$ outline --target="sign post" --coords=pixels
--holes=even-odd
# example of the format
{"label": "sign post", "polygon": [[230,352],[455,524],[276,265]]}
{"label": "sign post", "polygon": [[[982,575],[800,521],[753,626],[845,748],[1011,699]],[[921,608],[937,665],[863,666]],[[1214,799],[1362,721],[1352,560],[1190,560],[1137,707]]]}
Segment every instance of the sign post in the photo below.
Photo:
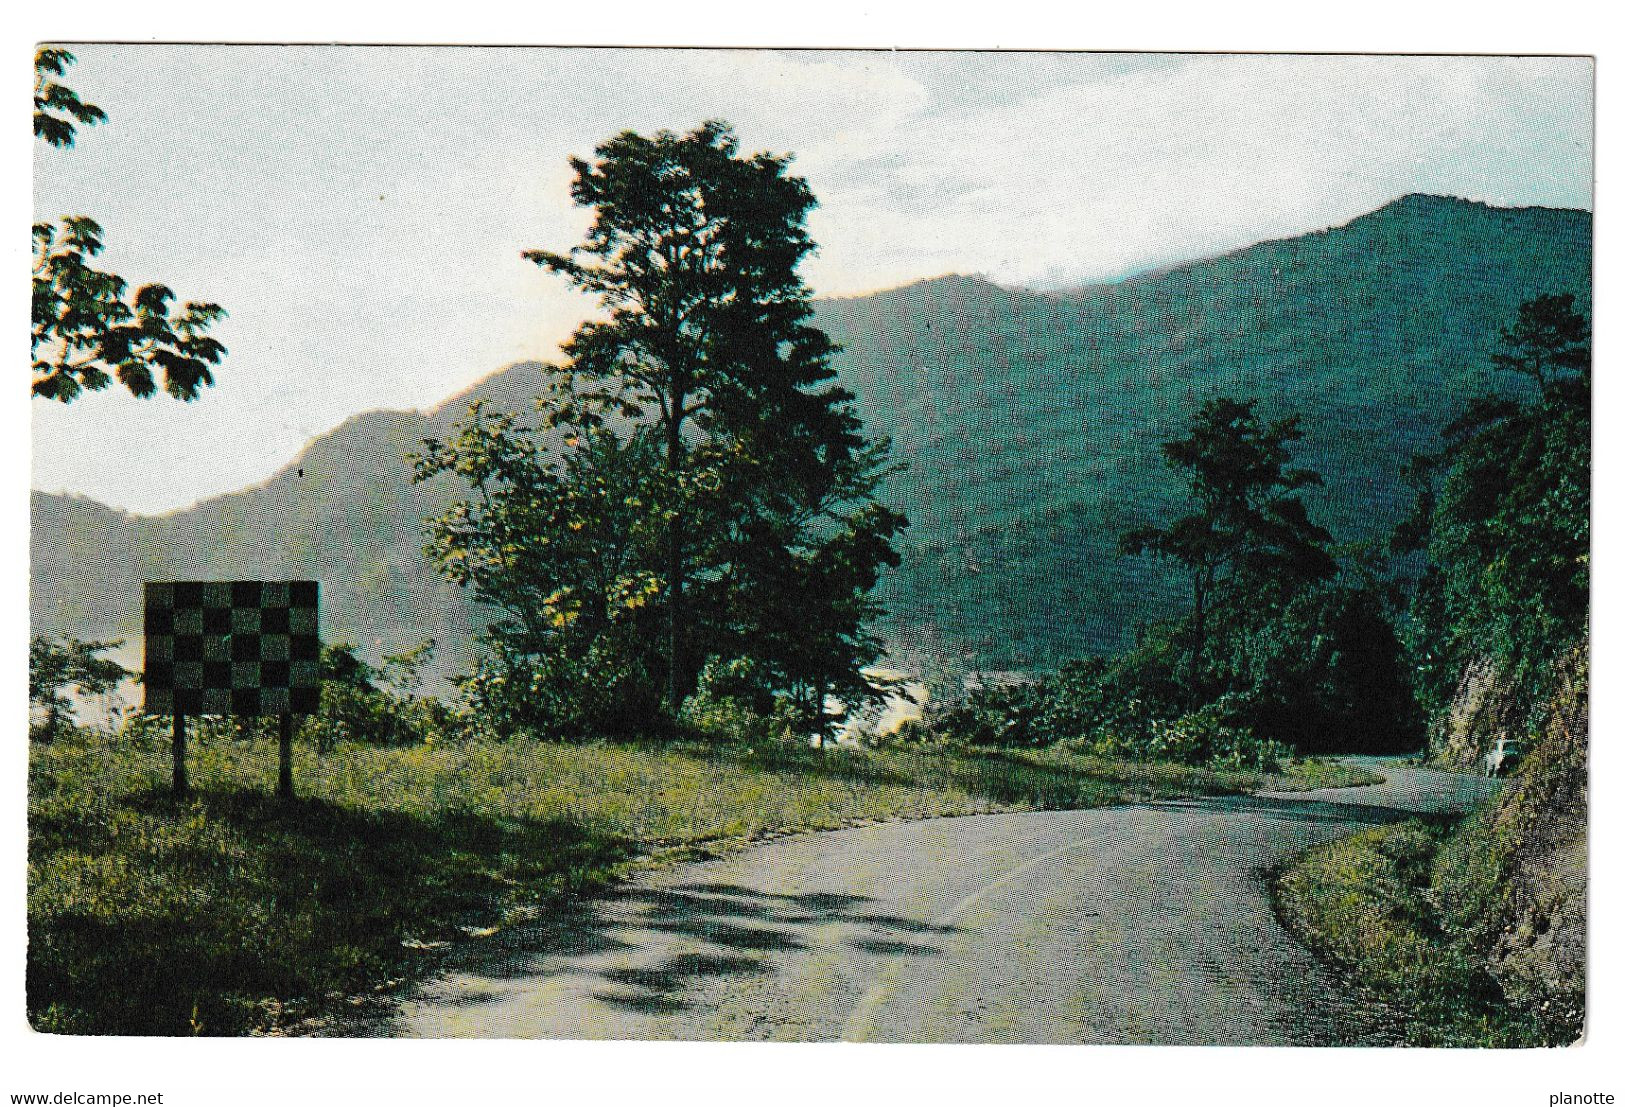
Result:
{"label": "sign post", "polygon": [[185,747],[186,739],[184,715],[178,713],[173,715],[172,744],[172,791],[176,797],[185,797],[189,790],[185,759]]}
{"label": "sign post", "polygon": [[282,800],[292,800],[294,796],[292,765],[292,741],[294,726],[294,717],[290,714],[279,715],[279,772],[278,795]]}
{"label": "sign post", "polygon": [[173,792],[180,797],[189,789],[185,761],[185,718],[189,715],[277,716],[279,720],[279,797],[293,798],[292,740],[296,717],[316,713],[320,698],[319,587],[316,581],[148,582],[145,587],[145,711],[173,718]]}

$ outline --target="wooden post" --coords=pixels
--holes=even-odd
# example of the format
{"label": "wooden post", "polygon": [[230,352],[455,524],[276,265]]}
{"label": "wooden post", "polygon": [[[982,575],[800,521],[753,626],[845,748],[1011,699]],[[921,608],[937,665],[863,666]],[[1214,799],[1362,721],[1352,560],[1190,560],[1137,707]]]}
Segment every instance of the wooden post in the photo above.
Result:
{"label": "wooden post", "polygon": [[292,761],[292,744],[294,724],[294,715],[282,713],[279,717],[279,773],[278,796],[284,800],[292,800],[294,796]]}
{"label": "wooden post", "polygon": [[185,760],[186,739],[185,716],[178,713],[173,716],[172,747],[173,766],[172,771],[172,790],[175,797],[185,797],[189,790]]}

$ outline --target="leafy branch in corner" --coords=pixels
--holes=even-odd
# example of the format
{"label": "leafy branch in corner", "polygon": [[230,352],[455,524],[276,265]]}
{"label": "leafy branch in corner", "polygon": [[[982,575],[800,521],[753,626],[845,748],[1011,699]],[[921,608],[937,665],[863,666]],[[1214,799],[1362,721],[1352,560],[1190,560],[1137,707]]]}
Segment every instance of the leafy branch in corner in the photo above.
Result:
{"label": "leafy branch in corner", "polygon": [[[227,349],[206,332],[227,313],[218,304],[187,301],[176,310],[174,292],[162,283],[144,284],[130,296],[126,280],[90,265],[104,250],[102,227],[90,217],[76,215],[32,225],[33,252],[31,329],[32,395],[67,403],[86,391],[103,390],[115,378],[137,397],[145,399],[158,391],[161,376],[163,391],[181,400],[195,400],[201,388],[213,383],[212,367],[220,363]],[[46,47],[35,54],[34,134],[54,147],[73,147],[78,124],[93,125],[106,120],[105,113],[56,80],[75,59],[69,51]]]}

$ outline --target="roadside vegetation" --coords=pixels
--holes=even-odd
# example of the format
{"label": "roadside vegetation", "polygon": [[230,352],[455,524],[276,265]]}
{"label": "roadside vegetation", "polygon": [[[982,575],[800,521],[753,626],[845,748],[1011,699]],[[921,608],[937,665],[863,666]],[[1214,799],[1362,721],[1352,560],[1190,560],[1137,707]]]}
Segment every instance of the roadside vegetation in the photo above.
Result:
{"label": "roadside vegetation", "polygon": [[1399,825],[1376,828],[1312,849],[1284,873],[1275,886],[1277,909],[1286,923],[1372,997],[1400,1014],[1398,1022],[1410,1044],[1421,1046],[1521,1046],[1546,1044],[1533,1020],[1511,1008],[1484,960],[1449,929],[1445,915],[1437,908],[1432,874],[1441,844],[1448,836],[1448,825],[1412,820]]}
{"label": "roadside vegetation", "polygon": [[1271,772],[1301,754],[1409,752],[1422,745],[1422,724],[1395,624],[1402,615],[1401,594],[1377,579],[1385,559],[1368,547],[1336,547],[1330,534],[1311,519],[1303,494],[1324,484],[1318,473],[1292,464],[1292,447],[1302,436],[1296,415],[1266,420],[1258,402],[1220,398],[1201,407],[1186,436],[1163,444],[1164,459],[1187,495],[1187,512],[1162,527],[1138,526],[1121,535],[1120,553],[1168,561],[1187,581],[1189,604],[1183,615],[1139,629],[1137,645],[1115,656],[1076,659],[1035,680],[996,683],[935,706],[900,732],[899,739],[1029,749],[1056,745],[1108,757]]}
{"label": "roadside vegetation", "polygon": [[1309,945],[1374,997],[1401,1013],[1406,1034],[1413,1044],[1459,1046],[1559,1046],[1573,1043],[1585,1028],[1586,900],[1587,683],[1585,654],[1577,650],[1558,669],[1559,686],[1534,751],[1498,799],[1459,821],[1417,821],[1372,830],[1311,850],[1282,873],[1274,887],[1280,915]]}
{"label": "roadside vegetation", "polygon": [[288,1028],[432,968],[441,943],[474,939],[577,895],[605,888],[634,867],[689,858],[775,834],[875,820],[1039,808],[1079,808],[1151,798],[1290,786],[1299,778],[1116,763],[1055,753],[839,748],[702,741],[559,743],[530,738],[495,740],[445,731],[395,746],[311,733],[338,725],[331,716],[312,723],[297,751],[298,800],[275,801],[276,743],[257,729],[207,722],[196,728],[191,767],[194,795],[183,801],[170,796],[167,735],[139,720],[115,735],[66,726],[55,742],[33,746],[30,771],[28,996],[30,1020],[39,1030],[75,1033],[237,1034]]}
{"label": "roadside vegetation", "polygon": [[[34,640],[30,698],[41,715],[30,759],[28,1011],[35,1026],[56,1032],[229,1034],[286,1028],[433,966],[436,950],[612,883],[631,869],[781,833],[880,819],[1082,807],[1166,797],[1370,783],[1376,775],[1314,755],[1415,750],[1465,663],[1488,663],[1528,727],[1552,717],[1545,661],[1584,638],[1589,352],[1571,297],[1541,297],[1506,334],[1503,367],[1531,379],[1521,398],[1480,401],[1410,473],[1418,489],[1418,518],[1395,548],[1337,545],[1309,510],[1322,476],[1294,462],[1300,419],[1257,400],[1211,399],[1161,452],[1185,507],[1121,534],[1121,556],[1153,558],[1180,574],[1190,602],[1179,616],[1138,628],[1133,648],[937,698],[924,717],[887,734],[865,727],[904,682],[881,674],[879,576],[897,566],[906,520],[877,495],[894,469],[887,440],[866,433],[798,273],[815,199],[784,156],[741,153],[728,126],[709,122],[685,134],[623,132],[573,164],[572,197],[592,214],[584,242],[566,253],[532,249],[523,256],[599,301],[600,312],[576,331],[529,414],[471,406],[466,418],[413,453],[413,480],[457,490],[450,507],[426,521],[426,559],[490,616],[452,698],[420,694],[434,642],[371,662],[345,642],[324,649],[321,712],[302,723],[293,802],[272,800],[274,747],[261,720],[195,722],[189,798],[170,796],[168,720],[132,716],[110,733],[77,726],[73,698],[104,693],[124,675],[99,655],[116,643]],[[1574,924],[1570,884],[1514,880],[1528,848],[1497,823],[1484,844],[1423,827],[1345,842],[1288,879],[1297,920],[1329,956],[1355,968],[1390,958],[1388,991],[1429,1005],[1486,971],[1513,997],[1505,928],[1443,941],[1464,963],[1430,961],[1429,895],[1506,908],[1515,928]],[[1529,793],[1528,812],[1584,801],[1582,784]]]}
{"label": "roadside vegetation", "polygon": [[1545,296],[1525,304],[1504,335],[1499,366],[1534,381],[1533,397],[1488,396],[1475,401],[1447,433],[1443,450],[1413,463],[1418,511],[1399,537],[1400,545],[1426,558],[1405,626],[1430,724],[1430,757],[1442,767],[1479,773],[1487,747],[1499,737],[1517,738],[1531,751],[1498,797],[1455,827],[1417,824],[1374,830],[1313,851],[1282,875],[1276,889],[1283,915],[1317,951],[1405,1013],[1414,1042],[1453,1045],[1566,1045],[1578,1039],[1585,1026],[1586,896],[1589,712],[1588,668],[1590,361],[1588,328],[1569,296]]}

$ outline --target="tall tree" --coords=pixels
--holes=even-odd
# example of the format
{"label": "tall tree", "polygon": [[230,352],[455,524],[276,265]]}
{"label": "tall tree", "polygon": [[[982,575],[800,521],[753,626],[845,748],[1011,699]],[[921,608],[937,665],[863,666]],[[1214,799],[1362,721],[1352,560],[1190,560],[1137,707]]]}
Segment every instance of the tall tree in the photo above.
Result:
{"label": "tall tree", "polygon": [[[32,395],[69,403],[84,391],[104,389],[115,377],[136,397],[150,397],[160,386],[176,399],[191,400],[212,381],[211,367],[221,362],[226,349],[206,332],[226,313],[216,303],[188,302],[176,310],[173,291],[161,284],[147,284],[130,295],[124,279],[97,270],[89,263],[104,250],[102,228],[92,219],[78,215],[32,225]],[[56,80],[75,59],[69,51],[44,46],[35,53],[34,135],[54,147],[73,147],[79,125],[94,125],[106,119],[105,113]]]}
{"label": "tall tree", "polygon": [[688,133],[620,134],[597,147],[595,160],[572,159],[574,201],[595,211],[585,242],[566,254],[534,249],[524,256],[599,298],[603,317],[584,324],[566,345],[550,406],[555,424],[589,429],[611,418],[649,428],[660,449],[661,480],[655,505],[664,529],[660,586],[665,613],[665,697],[671,711],[681,705],[704,659],[707,644],[695,641],[693,590],[712,612],[729,608],[727,596],[761,556],[746,557],[750,541],[768,540],[779,550],[803,547],[819,532],[838,531],[838,504],[862,499],[864,480],[851,467],[868,446],[851,408],[851,394],[831,386],[830,341],[811,324],[810,296],[796,269],[813,247],[804,224],[816,201],[804,181],[788,172],[788,158],[766,153],[742,155],[728,125],[710,121]]}
{"label": "tall tree", "polygon": [[1503,351],[1491,356],[1494,363],[1503,368],[1533,377],[1543,389],[1551,378],[1587,370],[1590,363],[1589,324],[1576,310],[1574,293],[1559,294],[1543,294],[1521,304],[1516,321],[1501,332]]}
{"label": "tall tree", "polygon": [[1539,701],[1556,658],[1585,635],[1589,613],[1591,408],[1589,327],[1570,294],[1540,296],[1521,305],[1517,320],[1502,332],[1503,351],[1493,359],[1498,366],[1536,379],[1538,392],[1524,401],[1497,394],[1478,398],[1445,431],[1442,450],[1416,458],[1409,468],[1417,494],[1417,513],[1395,537],[1401,547],[1425,549],[1431,566],[1420,579],[1412,610],[1419,664],[1426,660],[1427,700],[1435,710],[1447,700],[1464,665],[1483,658],[1494,662],[1499,676],[1527,706]]}
{"label": "tall tree", "polygon": [[1119,548],[1128,555],[1149,554],[1174,560],[1188,571],[1193,592],[1186,680],[1191,693],[1200,689],[1210,621],[1216,604],[1240,602],[1244,592],[1250,605],[1283,604],[1304,585],[1329,578],[1337,568],[1328,550],[1331,534],[1310,520],[1299,491],[1324,483],[1314,471],[1291,467],[1289,445],[1303,437],[1296,415],[1267,424],[1255,413],[1256,402],[1219,398],[1201,407],[1187,436],[1163,444],[1164,461],[1186,482],[1196,509],[1163,528],[1145,526],[1123,534]]}

